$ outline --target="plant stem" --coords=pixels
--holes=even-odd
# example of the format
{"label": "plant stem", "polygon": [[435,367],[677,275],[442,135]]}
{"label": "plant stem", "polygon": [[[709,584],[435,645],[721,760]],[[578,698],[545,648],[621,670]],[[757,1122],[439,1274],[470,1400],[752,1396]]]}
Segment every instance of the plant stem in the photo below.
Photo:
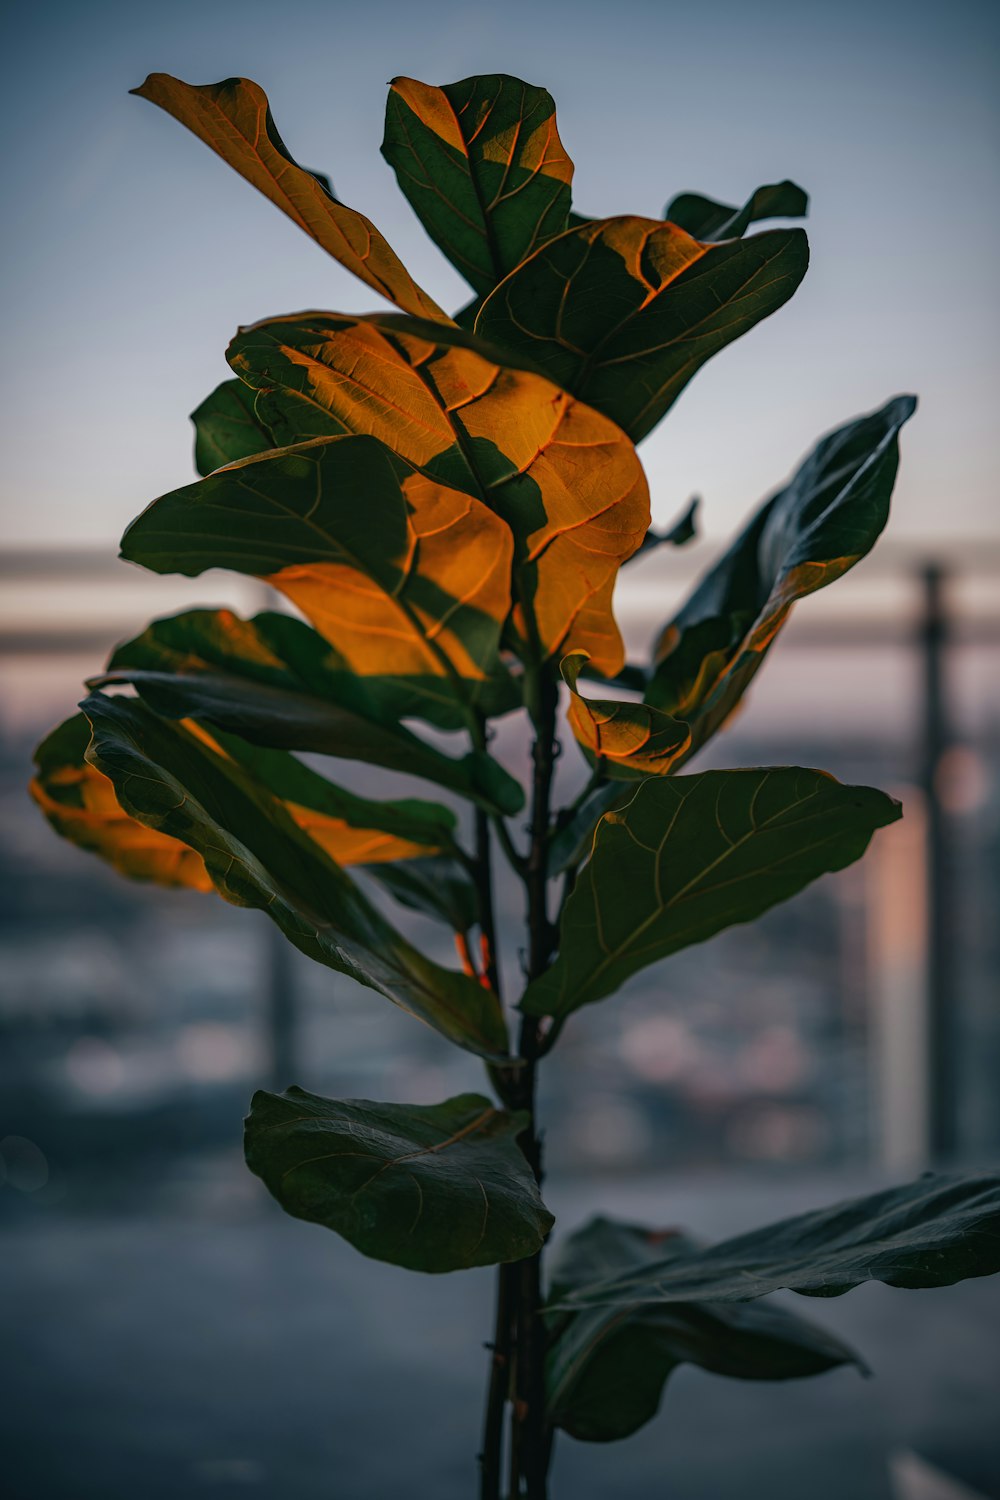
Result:
{"label": "plant stem", "polygon": [[482,1449],[480,1455],[480,1500],[501,1500],[501,1474],[505,1409],[510,1377],[511,1333],[511,1304],[510,1285],[515,1266],[501,1265],[497,1268],[495,1321],[491,1363],[483,1425]]}
{"label": "plant stem", "polygon": [[[482,1446],[480,1453],[480,1500],[501,1500],[502,1461],[506,1403],[510,1374],[511,1336],[511,1301],[510,1289],[512,1266],[502,1265],[497,1268],[496,1299],[490,1370],[483,1422]],[[475,858],[471,866],[477,893],[480,931],[483,941],[485,976],[496,994],[500,996],[491,860],[490,823],[487,813],[477,808],[475,815]],[[490,1076],[502,1098],[506,1080],[500,1069],[490,1067]],[[485,726],[479,725],[480,738],[485,744]]]}
{"label": "plant stem", "polygon": [[[544,1377],[545,1337],[541,1315],[541,1251],[519,1263],[515,1305],[514,1386],[515,1400],[511,1430],[511,1500],[523,1494],[526,1500],[545,1500],[550,1447],[546,1430]],[[540,673],[533,686],[535,691],[529,707],[536,734],[533,746],[533,783],[529,853],[525,875],[529,939],[528,980],[539,978],[549,965],[555,936],[547,910],[548,844],[551,816],[551,793],[555,759],[555,724],[559,689],[550,674]],[[523,1064],[515,1081],[517,1107],[526,1111],[530,1120],[519,1142],[539,1184],[542,1179],[542,1146],[536,1123],[536,1073],[540,1050],[540,1028],[535,1017],[523,1017],[518,1050]]]}

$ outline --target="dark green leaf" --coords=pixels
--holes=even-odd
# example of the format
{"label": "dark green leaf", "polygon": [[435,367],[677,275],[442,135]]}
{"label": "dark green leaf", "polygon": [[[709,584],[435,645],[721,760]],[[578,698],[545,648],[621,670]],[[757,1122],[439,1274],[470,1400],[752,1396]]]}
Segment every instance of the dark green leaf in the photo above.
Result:
{"label": "dark green leaf", "polygon": [[477,293],[487,292],[545,241],[566,229],[573,166],[557,134],[554,103],[547,91],[505,74],[472,77],[438,88],[404,77],[393,79],[387,104],[383,155],[394,169],[398,183],[430,236]]}
{"label": "dark green leaf", "polygon": [[701,503],[700,497],[695,496],[674,523],[666,531],[658,532],[652,528],[647,532],[639,549],[633,556],[638,557],[661,545],[684,546],[697,536],[696,514]]}
{"label": "dark green leaf", "polygon": [[481,1055],[496,1056],[506,1051],[506,1029],[496,996],[464,975],[443,968],[422,956],[390,926],[352,881],[296,823],[285,805],[240,767],[182,727],[160,719],[139,701],[94,696],[83,706],[94,730],[88,758],[113,783],[118,801],[129,817],[198,851],[218,892],[232,904],[262,908],[302,952],[382,993],[462,1047]]}
{"label": "dark green leaf", "polygon": [[416,775],[470,798],[491,810],[513,815],[523,806],[523,792],[516,781],[484,752],[473,752],[458,761],[412,734],[400,721],[418,710],[424,694],[414,697],[411,684],[404,677],[355,677],[331,645],[307,624],[287,615],[266,612],[246,621],[227,610],[195,610],[154,621],[139,637],[115,649],[106,672],[95,684],[132,683],[157,712],[167,717],[193,718],[264,747],[318,752]]}
{"label": "dark green leaf", "polygon": [[465,935],[478,921],[478,903],[475,889],[463,867],[457,860],[445,857],[420,857],[400,863],[382,863],[372,866],[368,873],[402,905],[441,920],[456,934]]}
{"label": "dark green leaf", "polygon": [[880,791],[841,784],[822,771],[781,767],[704,773],[685,777],[650,778],[640,783],[628,803],[604,815],[595,834],[593,852],[562,912],[559,956],[551,970],[528,987],[521,1006],[527,1014],[562,1016],[614,992],[628,977],[652,963],[735,924],[750,921],[826,872],[840,869],[862,856],[874,830],[899,818],[900,806]]}
{"label": "dark green leaf", "polygon": [[744,1303],[784,1288],[815,1297],[837,1296],[868,1280],[911,1289],[942,1286],[1000,1271],[1000,1176],[994,1173],[962,1176],[928,1174],[917,1181],[790,1218],[725,1241],[681,1259],[661,1258],[649,1265],[571,1293],[560,1301],[563,1308],[629,1306],[638,1299],[664,1305],[696,1299]]}
{"label": "dark green leaf", "polygon": [[366,1255],[414,1270],[438,1273],[522,1259],[538,1252],[553,1221],[539,1196],[535,1180],[515,1140],[528,1117],[496,1109],[483,1095],[465,1094],[433,1106],[386,1104],[362,1100],[335,1101],[293,1087],[281,1095],[256,1092],[246,1124],[245,1158],[288,1213],[335,1230]]}
{"label": "dark green leaf", "polygon": [[729,550],[706,574],[675,618],[663,630],[654,649],[654,667],[646,701],[692,724],[691,754],[724,722],[748,686],[796,600],[838,579],[871,550],[886,522],[898,464],[898,432],[915,409],[915,398],[904,396],[824,437],[787,485],[764,504]]}
{"label": "dark green leaf", "polygon": [[672,224],[633,216],[592,222],[553,239],[505,279],[486,300],[475,323],[475,333],[535,362],[552,380],[614,420],[636,441],[645,436],[668,410],[692,376],[708,358],[786,302],[805,275],[809,248],[803,230],[777,230],[721,245],[705,245]]}
{"label": "dark green leaf", "polygon": [[455,728],[456,708],[470,712],[498,665],[500,633],[509,610],[513,536],[504,521],[480,501],[424,476],[375,437],[347,436],[307,442],[243,461],[158,499],[126,530],[121,555],[157,572],[196,575],[212,567],[225,567],[264,579],[289,597],[343,657],[348,670],[362,677],[392,675],[408,678],[424,717],[444,728]]}
{"label": "dark green leaf", "polygon": [[257,417],[254,408],[255,392],[238,378],[221,383],[192,414],[191,419],[195,427],[195,466],[199,475],[206,476],[224,465],[267,451],[275,446],[268,431]]}
{"label": "dark green leaf", "polygon": [[793,182],[787,180],[758,188],[740,209],[696,194],[687,193],[676,196],[664,210],[664,218],[678,225],[700,241],[719,241],[741,237],[751,223],[774,218],[802,218],[808,211],[808,195]]}
{"label": "dark green leaf", "polygon": [[[717,1374],[746,1379],[780,1380],[818,1374],[857,1357],[829,1332],[775,1305],[693,1301],[666,1304],[637,1298],[631,1303],[590,1307],[574,1313],[549,1314],[554,1328],[547,1361],[549,1420],[580,1440],[607,1441],[628,1437],[656,1414],[667,1378],[680,1363],[691,1363]],[[678,1232],[657,1232],[599,1216],[574,1233],[556,1252],[551,1300],[561,1302],[579,1293],[586,1295],[591,1284],[639,1272],[653,1264],[683,1263],[700,1253],[694,1242]]]}

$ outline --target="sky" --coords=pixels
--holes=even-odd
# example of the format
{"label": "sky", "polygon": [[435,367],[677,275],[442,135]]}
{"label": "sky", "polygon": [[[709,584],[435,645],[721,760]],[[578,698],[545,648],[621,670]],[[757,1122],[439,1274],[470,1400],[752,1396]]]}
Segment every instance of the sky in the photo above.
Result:
{"label": "sky", "polygon": [[37,2],[7,9],[2,163],[5,365],[0,437],[2,532],[9,543],[114,545],[124,526],[155,495],[193,478],[188,414],[227,372],[223,351],[238,325],[303,308],[374,311],[378,300],[179,125],[127,91],[158,70],[201,84],[242,73],[266,88],[279,129],[297,160],[331,175],[340,198],[373,218],[420,282],[444,305],[457,308],[469,295],[419,226],[379,153],[387,80],[400,73],[443,84],[477,72],[509,72],[549,87],[557,102],[561,136],[576,164],[575,204],[588,213],[658,215],[675,192],[694,189],[735,204],[761,183],[792,177],[811,193],[812,268],[791,303],[707,364],[642,451],[661,521],[699,491],[708,536],[728,534],[825,431],[905,390],[918,392],[922,406],[908,429],[891,533],[900,541],[998,537],[997,397],[1000,392],[1000,305],[996,271],[1000,218],[1000,6],[968,0],[933,5],[892,0],[686,4],[581,0],[410,0],[315,0],[57,4]]}

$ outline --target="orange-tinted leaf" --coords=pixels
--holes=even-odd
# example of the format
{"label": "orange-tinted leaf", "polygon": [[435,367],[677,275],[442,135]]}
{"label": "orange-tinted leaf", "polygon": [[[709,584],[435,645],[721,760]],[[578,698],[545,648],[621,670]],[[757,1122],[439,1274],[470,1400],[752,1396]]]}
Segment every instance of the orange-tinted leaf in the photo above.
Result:
{"label": "orange-tinted leaf", "polygon": [[610,607],[618,567],[640,546],[649,522],[649,491],[633,445],[615,424],[532,372],[501,367],[494,352],[457,330],[400,318],[362,319],[315,313],[268,321],[243,331],[232,344],[229,359],[240,376],[258,389],[257,410],[279,441],[290,443],[334,431],[376,435],[422,471],[482,501],[507,522],[515,536],[515,629],[523,642],[537,634],[544,656],[585,649],[597,671],[610,675],[622,664],[623,649]]}
{"label": "orange-tinted leaf", "polygon": [[[515,814],[524,804],[519,784],[483,751],[473,751],[458,760],[410,731],[404,721],[420,712],[424,691],[404,677],[357,678],[349,671],[332,646],[305,622],[288,614],[268,611],[246,621],[227,610],[193,610],[153,621],[138,637],[115,648],[107,672],[89,685],[132,684],[157,713],[169,718],[190,718],[264,748],[316,752],[421,777],[476,801],[491,811]],[[454,728],[464,727],[460,704],[455,704]]]}
{"label": "orange-tinted leaf", "polygon": [[554,104],[548,92],[506,74],[476,76],[439,88],[403,76],[391,81],[382,153],[393,167],[399,184],[433,240],[478,293],[488,292],[542,243],[567,228],[573,165],[558,136]]}
{"label": "orange-tinted leaf", "polygon": [[578,678],[587,661],[586,653],[573,653],[562,660],[561,672],[571,694],[567,717],[577,739],[590,761],[602,758],[606,775],[614,779],[629,780],[648,775],[665,775],[676,765],[691,741],[690,727],[646,703],[586,698],[578,691]]}
{"label": "orange-tinted leaf", "polygon": [[446,317],[436,303],[416,284],[380,232],[365,216],[336,200],[318,176],[302,168],[292,159],[274,124],[265,92],[253,81],[234,77],[213,85],[193,86],[166,74],[153,73],[134,93],[161,107],[200,138],[346,268],[405,312],[435,318]]}
{"label": "orange-tinted leaf", "polygon": [[510,607],[510,574],[513,540],[506,524],[479,500],[428,477],[371,436],[313,440],[236,463],[154,502],[129,528],[122,541],[122,555],[156,571],[196,575],[214,566],[262,577],[290,598],[337,650],[347,670],[361,677],[391,674],[424,686],[424,716],[435,720],[437,701],[445,705],[445,727],[451,727],[455,700],[472,706],[497,670],[500,633]]}
{"label": "orange-tinted leaf", "polygon": [[29,785],[30,794],[55,830],[69,841],[102,857],[127,877],[171,887],[185,887],[207,892],[214,888],[201,856],[189,846],[132,818],[120,807],[112,782],[84,758],[91,737],[89,724],[84,715],[78,713],[51,732],[35,751],[37,773]]}

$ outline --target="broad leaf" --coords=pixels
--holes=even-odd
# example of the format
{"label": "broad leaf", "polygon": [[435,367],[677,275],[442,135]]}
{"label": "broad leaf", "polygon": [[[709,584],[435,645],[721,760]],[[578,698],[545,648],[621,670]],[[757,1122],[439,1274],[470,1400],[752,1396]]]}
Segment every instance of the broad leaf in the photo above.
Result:
{"label": "broad leaf", "polygon": [[190,416],[195,428],[195,466],[199,475],[206,476],[226,464],[264,452],[276,446],[254,412],[254,394],[241,380],[233,379],[221,383]]}
{"label": "broad leaf", "polygon": [[403,906],[441,920],[457,935],[466,935],[479,919],[477,894],[471,880],[458,860],[445,856],[412,858],[403,863],[379,863],[367,872]]}
{"label": "broad leaf", "polygon": [[555,382],[614,420],[637,442],[653,428],[705,360],[788,301],[801,280],[808,264],[808,246],[803,230],[776,230],[720,245],[704,244],[670,223],[635,217],[621,217],[587,223],[550,241],[508,276],[486,300],[475,322],[475,333],[531,360]]}
{"label": "broad leaf", "polygon": [[162,73],[153,73],[133,93],[161,107],[200,138],[346,268],[405,312],[433,318],[447,317],[434,301],[416,284],[377,228],[363,215],[339,202],[330,192],[327,180],[298,166],[289,153],[274,124],[265,92],[254,81],[233,77],[214,85],[194,86]]}
{"label": "broad leaf", "polygon": [[869,1280],[910,1289],[942,1286],[1000,1271],[1000,1176],[994,1173],[962,1176],[929,1174],[916,1181],[787,1219],[678,1259],[660,1258],[649,1265],[568,1294],[559,1303],[563,1308],[629,1306],[639,1299],[664,1305],[701,1298],[719,1302],[748,1302],[784,1288],[815,1297],[838,1296]]}
{"label": "broad leaf", "polygon": [[614,779],[631,780],[650,775],[665,775],[676,765],[691,742],[691,732],[686,724],[645,703],[584,697],[578,690],[578,678],[587,658],[585,653],[575,653],[563,658],[560,671],[571,693],[567,717],[576,738],[591,764],[601,758],[606,775]]}
{"label": "broad leaf", "polygon": [[[627,1437],[656,1415],[667,1378],[681,1363],[691,1363],[716,1374],[745,1379],[778,1380],[814,1375],[857,1359],[851,1350],[825,1330],[773,1304],[690,1301],[666,1304],[637,1297],[633,1302],[550,1315],[554,1327],[547,1363],[549,1420],[580,1440],[609,1441]],[[551,1299],[557,1302],[588,1291],[590,1284],[699,1256],[696,1244],[676,1231],[653,1231],[598,1216],[573,1234],[556,1252]]]}
{"label": "broad leaf", "polygon": [[728,551],[703,578],[675,618],[663,630],[655,646],[653,674],[645,696],[650,703],[692,724],[692,751],[698,748],[728,717],[752,679],[797,600],[838,579],[872,549],[888,518],[890,499],[898,467],[898,431],[915,410],[915,398],[902,395],[871,415],[850,423],[823,438],[787,485],[764,504]]}
{"label": "broad leaf", "polygon": [[843,785],[824,773],[808,769],[779,767],[643,780],[625,806],[607,813],[596,828],[593,852],[562,912],[559,955],[551,970],[528,987],[521,1006],[528,1014],[562,1016],[608,995],[640,969],[735,924],[750,921],[826,872],[840,869],[862,856],[874,830],[899,818],[900,806],[879,790]]}
{"label": "broad leaf", "polygon": [[329,644],[305,623],[287,615],[266,612],[246,621],[227,610],[195,610],[154,621],[139,637],[115,649],[105,674],[90,685],[131,683],[157,712],[167,717],[192,718],[266,747],[318,752],[416,775],[467,797],[494,811],[513,815],[524,805],[519,784],[488,755],[475,750],[458,761],[409,732],[399,720],[417,712],[422,701],[405,677],[357,679]]}
{"label": "broad leaf", "polygon": [[509,525],[515,540],[514,587],[517,603],[512,623],[522,644],[538,640],[546,656],[575,648],[589,651],[598,670],[612,673],[621,663],[624,649],[610,608],[618,566],[639,547],[649,522],[648,486],[632,444],[614,424],[531,372],[500,367],[495,352],[459,330],[399,318],[361,319],[315,313],[264,322],[241,332],[230,347],[229,358],[238,375],[260,391],[256,408],[280,442],[291,443],[340,432],[363,433],[379,438],[424,474],[485,504]]}
{"label": "broad leaf", "polygon": [[540,1197],[528,1163],[515,1142],[528,1117],[498,1110],[483,1096],[467,1093],[433,1106],[328,1100],[293,1087],[281,1095],[256,1092],[246,1124],[245,1152],[248,1165],[263,1181],[288,1213],[335,1230],[366,1255],[414,1270],[438,1273],[522,1259],[538,1252],[553,1222]]}
{"label": "broad leaf", "polygon": [[125,876],[170,887],[183,887],[208,892],[214,888],[201,856],[189,846],[132,818],[119,804],[112,782],[85,759],[92,732],[87,718],[80,712],[56,728],[44,739],[35,752],[37,773],[30,783],[29,792],[56,832],[77,846],[103,857]]}
{"label": "broad leaf", "polygon": [[676,224],[698,240],[715,242],[741,237],[752,223],[775,218],[802,218],[808,211],[808,195],[793,182],[785,180],[758,188],[740,209],[697,194],[687,193],[676,196],[664,210],[664,218]]}
{"label": "broad leaf", "polygon": [[164,722],[138,701],[91,697],[84,706],[94,732],[87,758],[112,781],[124,812],[153,829],[183,842],[200,854],[219,894],[234,904],[263,909],[304,954],[375,989],[467,1050],[492,1058],[506,1052],[506,1030],[497,997],[464,975],[440,967],[420,954],[395,931],[348,877],[296,823],[285,806],[239,766],[181,726]]}
{"label": "broad leaf", "polygon": [[336,649],[347,671],[364,678],[392,675],[409,679],[422,716],[444,728],[455,727],[457,710],[474,708],[491,677],[499,671],[499,636],[509,609],[513,540],[507,525],[482,502],[421,474],[374,437],[360,436],[315,440],[242,461],[157,500],[126,530],[121,555],[157,572],[195,575],[216,566],[263,578],[293,601]]}
{"label": "broad leaf", "polygon": [[478,293],[488,292],[539,245],[567,228],[573,166],[557,134],[554,102],[547,91],[505,74],[472,77],[440,88],[402,76],[391,81],[382,153],[395,171],[397,181],[432,239]]}

